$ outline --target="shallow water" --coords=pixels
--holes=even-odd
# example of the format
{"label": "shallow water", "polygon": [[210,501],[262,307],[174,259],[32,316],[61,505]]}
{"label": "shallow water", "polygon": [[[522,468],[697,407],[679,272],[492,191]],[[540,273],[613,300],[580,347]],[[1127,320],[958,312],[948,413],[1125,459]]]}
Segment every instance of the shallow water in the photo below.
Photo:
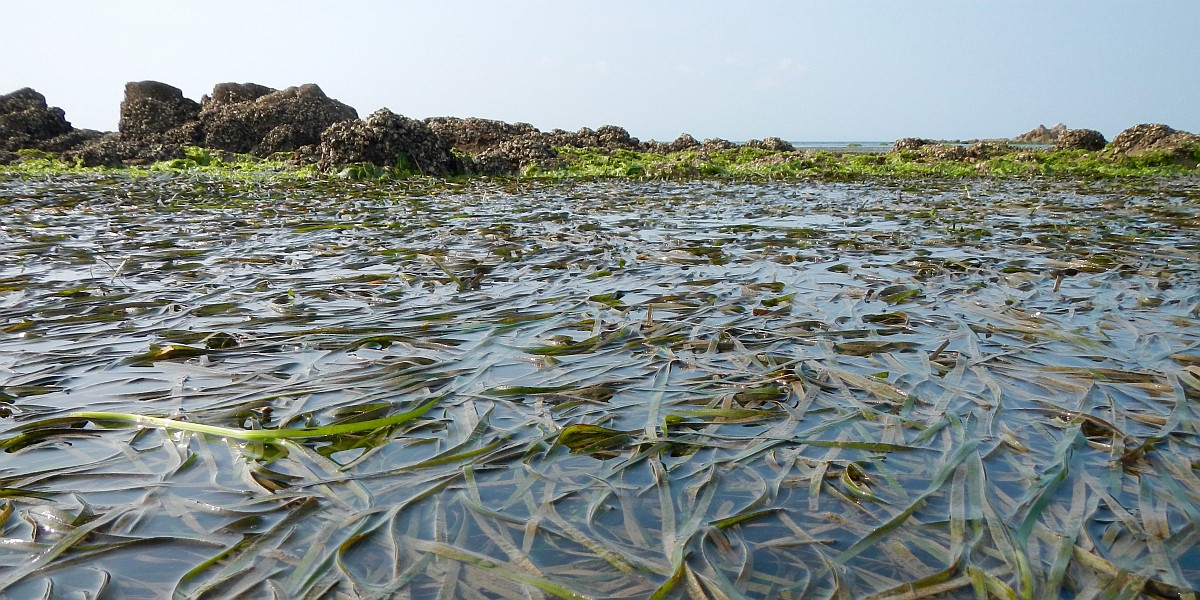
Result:
{"label": "shallow water", "polygon": [[[0,526],[0,587],[14,597],[87,591],[117,598],[202,597],[595,597],[825,598],[942,590],[948,598],[1017,592],[1037,597],[1125,597],[1200,588],[1200,493],[1195,402],[1200,396],[1200,209],[1197,182],[739,183],[473,183],[235,182],[161,177],[0,181],[0,433],[4,518]],[[240,429],[294,428],[377,419],[433,403],[431,411],[399,426],[268,444],[71,416],[76,411],[135,413]]]}

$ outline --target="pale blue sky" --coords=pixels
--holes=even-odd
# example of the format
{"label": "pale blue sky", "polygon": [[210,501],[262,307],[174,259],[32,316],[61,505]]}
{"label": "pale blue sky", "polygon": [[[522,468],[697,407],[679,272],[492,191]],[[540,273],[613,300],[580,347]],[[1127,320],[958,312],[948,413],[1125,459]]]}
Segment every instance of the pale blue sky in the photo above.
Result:
{"label": "pale blue sky", "polygon": [[28,85],[40,91],[78,127],[114,130],[125,81],[153,79],[171,83],[196,100],[221,81],[255,82],[279,88],[312,81],[365,116],[382,106],[414,118],[452,114],[529,122],[544,130],[618,124],[642,139],[671,140],[680,133],[738,140],[776,135],[791,140],[890,140],[900,137],[971,138],[1015,136],[1040,123],[1097,129],[1109,137],[1138,122],[1161,122],[1187,131],[1200,132],[1200,1],[1125,2],[1091,1],[708,1],[443,0],[438,2],[192,1],[0,0],[0,94]]}

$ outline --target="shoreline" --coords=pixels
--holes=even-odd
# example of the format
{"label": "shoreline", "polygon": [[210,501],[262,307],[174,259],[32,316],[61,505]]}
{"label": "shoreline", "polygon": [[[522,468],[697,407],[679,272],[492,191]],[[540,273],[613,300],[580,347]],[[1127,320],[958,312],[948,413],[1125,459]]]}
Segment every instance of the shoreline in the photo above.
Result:
{"label": "shoreline", "polygon": [[179,89],[154,80],[127,83],[118,133],[73,129],[62,109],[48,105],[43,95],[28,87],[0,96],[0,173],[35,176],[98,168],[162,171],[225,170],[306,177],[335,176],[352,179],[508,177],[564,179],[576,178],[691,179],[716,177],[853,179],[858,178],[1073,176],[1089,178],[1200,175],[1200,136],[1159,124],[1136,124],[1109,140],[1095,130],[1041,127],[1013,139],[950,141],[914,138],[886,141],[790,142],[774,137],[737,143],[718,138],[699,140],[685,133],[671,142],[641,141],[619,126],[543,131],[529,124],[474,118],[440,117],[415,120],[382,108],[361,120],[356,109],[327,96],[315,83],[279,90],[251,83],[221,83],[197,102],[183,96]]}

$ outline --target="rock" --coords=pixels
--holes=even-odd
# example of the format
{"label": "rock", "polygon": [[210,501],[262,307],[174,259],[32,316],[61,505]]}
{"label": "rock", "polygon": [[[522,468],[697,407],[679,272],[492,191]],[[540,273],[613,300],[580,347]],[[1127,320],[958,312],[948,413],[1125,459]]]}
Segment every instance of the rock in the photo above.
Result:
{"label": "rock", "polygon": [[7,165],[15,163],[19,161],[19,156],[15,152],[0,150],[0,165]]}
{"label": "rock", "polygon": [[69,151],[82,145],[92,140],[102,137],[104,133],[96,130],[86,129],[73,129],[72,131],[45,141],[40,144],[38,149],[57,154]]}
{"label": "rock", "polygon": [[276,91],[275,89],[255,83],[236,83],[229,82],[217,84],[214,88],[213,93],[202,97],[201,102],[202,109],[211,104],[229,104],[254,101],[263,96]]}
{"label": "rock", "polygon": [[468,170],[474,173],[485,175],[518,175],[530,166],[536,166],[541,169],[551,169],[561,165],[562,161],[558,159],[558,154],[543,135],[538,132],[502,141],[494,147],[485,150],[474,156],[472,163]]}
{"label": "rock", "polygon": [[119,131],[125,140],[132,142],[136,140],[142,144],[165,143],[182,144],[195,143],[195,128],[186,125],[197,120],[201,108],[197,102],[184,97],[181,90],[167,84],[155,81],[127,82],[120,110]]}
{"label": "rock", "polygon": [[923,157],[938,161],[943,161],[958,162],[966,160],[969,156],[966,148],[956,145],[931,144],[921,147],[920,151]]}
{"label": "rock", "polygon": [[150,164],[158,161],[185,158],[181,145],[174,144],[129,140],[121,133],[109,133],[91,140],[65,153],[63,159],[69,162],[79,161],[83,166],[92,167],[100,166],[115,167]]}
{"label": "rock", "polygon": [[894,143],[892,153],[910,151],[919,153],[921,159],[940,161],[962,161],[968,158],[968,149],[961,146],[944,144],[932,140],[921,138],[902,138]]}
{"label": "rock", "polygon": [[897,140],[894,142],[892,152],[896,152],[912,150],[918,150],[925,146],[937,144],[934,140],[910,137]]}
{"label": "rock", "polygon": [[7,114],[19,112],[31,109],[44,109],[48,107],[44,95],[30,88],[26,87],[4,95],[0,96],[0,114]]}
{"label": "rock", "polygon": [[424,119],[425,124],[436,134],[449,142],[453,148],[465,153],[478,154],[487,150],[497,148],[504,142],[535,135],[541,137],[541,132],[528,123],[518,123],[512,124],[501,121],[476,118],[435,117]]}
{"label": "rock", "polygon": [[356,163],[370,163],[380,167],[408,166],[426,176],[445,176],[461,171],[460,161],[452,154],[450,143],[436,134],[423,122],[395,114],[385,108],[375,112],[364,121],[348,120],[333,124],[321,133],[321,157],[319,165],[323,170]]}
{"label": "rock", "polygon": [[777,137],[771,137],[761,140],[752,139],[742,144],[746,147],[774,151],[790,152],[795,150],[794,146],[788,142]]}
{"label": "rock", "polygon": [[52,140],[71,133],[73,129],[70,123],[66,121],[64,112],[61,108],[48,106],[43,95],[30,88],[23,88],[0,97],[0,150],[14,151],[21,149],[35,149],[53,151],[47,144]]}
{"label": "rock", "polygon": [[605,125],[596,130],[585,127],[574,133],[567,132],[560,129],[555,129],[545,135],[550,145],[583,148],[599,148],[607,150],[642,150],[642,145],[638,139],[631,137],[625,129],[617,126]]}
{"label": "rock", "polygon": [[705,139],[700,145],[698,150],[703,153],[708,153],[736,148],[737,145],[727,140],[719,138],[714,138],[710,139]]}
{"label": "rock", "polygon": [[217,85],[199,113],[199,144],[204,147],[265,157],[277,152],[291,152],[303,146],[320,142],[322,132],[335,123],[359,119],[355,109],[336,100],[328,98],[318,86],[311,84],[276,91],[256,84],[223,83]]}
{"label": "rock", "polygon": [[1177,130],[1162,124],[1139,124],[1121,132],[1111,141],[1111,148],[1115,154],[1135,155],[1150,151],[1160,151],[1172,156],[1182,159],[1191,158],[1196,144],[1200,144],[1200,136]]}
{"label": "rock", "polygon": [[689,134],[683,133],[667,146],[668,152],[679,152],[696,149],[701,145],[699,141]]}
{"label": "rock", "polygon": [[1013,143],[1041,144],[1054,144],[1063,132],[1067,131],[1066,125],[1059,123],[1048,129],[1044,125],[1040,124],[1032,130],[1011,139]]}
{"label": "rock", "polygon": [[321,144],[309,144],[297,148],[293,153],[288,162],[294,165],[315,165],[319,164],[321,157]]}
{"label": "rock", "polygon": [[627,130],[621,127],[610,125],[605,125],[596,130],[596,134],[597,146],[612,150],[619,149],[631,150],[635,151],[640,149],[640,141],[636,138],[631,137]]}
{"label": "rock", "polygon": [[1107,144],[1107,141],[1101,133],[1095,130],[1087,129],[1070,129],[1060,133],[1052,149],[1055,150],[1077,150],[1096,151],[1103,150]]}
{"label": "rock", "polygon": [[965,151],[965,158],[970,158],[976,160],[986,160],[998,156],[1012,153],[1018,150],[1016,147],[1003,142],[993,141],[981,141],[971,144]]}

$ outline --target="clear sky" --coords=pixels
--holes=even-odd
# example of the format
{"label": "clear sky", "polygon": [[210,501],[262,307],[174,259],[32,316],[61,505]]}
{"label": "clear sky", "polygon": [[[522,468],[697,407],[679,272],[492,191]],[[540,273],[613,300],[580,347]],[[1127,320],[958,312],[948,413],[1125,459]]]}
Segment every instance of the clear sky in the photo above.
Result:
{"label": "clear sky", "polygon": [[381,106],[414,118],[448,115],[530,122],[542,130],[618,124],[642,139],[672,140],[680,133],[737,140],[775,136],[791,140],[888,140],[909,136],[958,139],[1014,136],[1041,124],[1098,129],[1109,138],[1135,123],[1158,122],[1196,133],[1200,127],[1200,1],[1011,0],[871,1],[442,0],[438,1],[196,1],[0,0],[0,94],[27,86],[42,92],[75,126],[115,131],[124,82],[149,79],[171,83],[196,100],[220,81],[255,82],[279,88],[311,82],[366,116]]}

